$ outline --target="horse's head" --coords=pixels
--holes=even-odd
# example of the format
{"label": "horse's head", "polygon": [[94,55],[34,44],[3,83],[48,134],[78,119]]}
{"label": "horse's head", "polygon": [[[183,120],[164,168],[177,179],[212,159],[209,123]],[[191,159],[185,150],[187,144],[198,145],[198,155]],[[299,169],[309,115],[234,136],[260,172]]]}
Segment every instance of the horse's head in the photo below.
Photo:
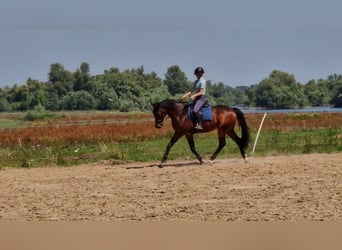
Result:
{"label": "horse's head", "polygon": [[161,108],[161,103],[157,103],[153,104],[153,114],[155,118],[155,127],[157,128],[161,128],[163,126],[163,122],[167,114],[165,109],[162,106]]}
{"label": "horse's head", "polygon": [[172,119],[178,119],[175,114],[184,108],[184,105],[179,102],[176,101],[171,99],[167,99],[158,103],[152,104],[153,106],[153,112],[155,119],[155,126],[156,128],[160,128],[163,126],[163,122],[165,118],[167,115]]}

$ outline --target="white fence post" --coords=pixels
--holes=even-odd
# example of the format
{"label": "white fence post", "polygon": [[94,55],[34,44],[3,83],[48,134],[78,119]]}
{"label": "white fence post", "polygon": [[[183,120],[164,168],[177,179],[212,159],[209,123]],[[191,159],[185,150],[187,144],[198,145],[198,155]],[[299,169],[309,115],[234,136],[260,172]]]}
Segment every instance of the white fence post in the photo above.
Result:
{"label": "white fence post", "polygon": [[252,155],[254,154],[255,150],[255,149],[259,135],[264,122],[265,118],[267,114],[268,113],[264,113],[264,115],[259,127],[255,140],[252,151]]}

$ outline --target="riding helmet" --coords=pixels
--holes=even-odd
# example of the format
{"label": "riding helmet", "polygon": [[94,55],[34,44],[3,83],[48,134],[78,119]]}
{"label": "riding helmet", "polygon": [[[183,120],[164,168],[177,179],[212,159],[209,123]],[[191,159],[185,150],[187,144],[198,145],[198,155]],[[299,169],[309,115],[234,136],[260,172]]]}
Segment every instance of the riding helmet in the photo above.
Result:
{"label": "riding helmet", "polygon": [[205,74],[204,73],[204,69],[201,67],[197,67],[194,72],[195,75],[199,73]]}

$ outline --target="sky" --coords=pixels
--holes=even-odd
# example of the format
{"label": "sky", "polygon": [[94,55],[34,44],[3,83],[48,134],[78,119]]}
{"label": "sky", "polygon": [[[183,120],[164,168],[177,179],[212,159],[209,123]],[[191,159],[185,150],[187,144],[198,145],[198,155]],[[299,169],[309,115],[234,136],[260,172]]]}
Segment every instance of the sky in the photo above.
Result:
{"label": "sky", "polygon": [[83,62],[89,63],[91,75],[101,74],[107,69],[114,67],[124,70],[143,66],[146,73],[155,72],[162,79],[170,66],[178,65],[190,80],[194,80],[193,70],[200,65],[206,70],[205,78],[213,83],[222,82],[232,87],[257,84],[274,70],[280,70],[293,75],[296,80],[304,84],[313,79],[326,78],[332,73],[342,74],[342,16],[340,12],[342,8],[342,1],[338,0],[168,0],[29,0],[2,0],[0,4],[0,87],[25,84],[28,78],[47,82],[50,65],[54,63],[61,63],[67,71],[75,72]]}

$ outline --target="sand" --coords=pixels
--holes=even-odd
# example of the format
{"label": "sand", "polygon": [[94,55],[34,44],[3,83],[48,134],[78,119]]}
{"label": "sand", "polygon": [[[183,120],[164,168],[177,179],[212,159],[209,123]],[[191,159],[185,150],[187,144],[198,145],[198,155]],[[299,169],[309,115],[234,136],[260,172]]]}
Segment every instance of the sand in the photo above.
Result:
{"label": "sand", "polygon": [[199,165],[196,160],[185,160],[169,161],[164,169],[157,166],[159,162],[135,163],[112,161],[69,167],[50,167],[26,169],[7,168],[0,171],[0,221],[165,221],[315,221],[342,221],[342,153],[316,154],[281,156],[253,157],[246,163],[241,158],[219,159],[215,163]]}

